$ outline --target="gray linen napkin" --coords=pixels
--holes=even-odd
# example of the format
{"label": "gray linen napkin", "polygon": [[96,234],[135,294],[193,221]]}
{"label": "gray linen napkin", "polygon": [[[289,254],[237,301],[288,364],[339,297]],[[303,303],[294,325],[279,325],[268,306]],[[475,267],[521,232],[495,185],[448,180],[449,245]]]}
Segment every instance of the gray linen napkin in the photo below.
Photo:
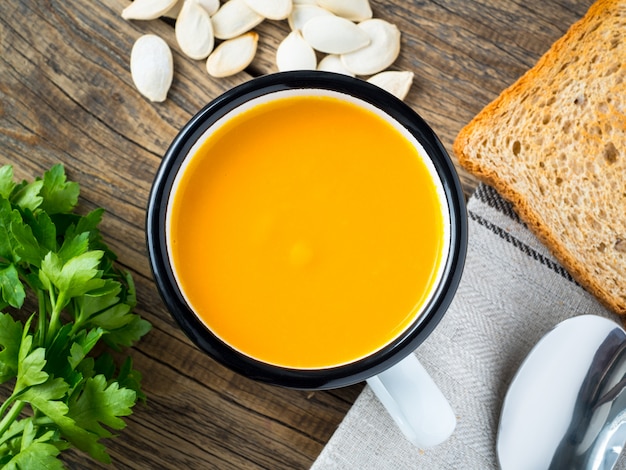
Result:
{"label": "gray linen napkin", "polygon": [[[451,438],[437,447],[425,450],[418,449],[406,441],[369,388],[365,388],[313,465],[312,470],[341,469],[489,469],[498,467],[495,448],[498,422],[502,404],[508,386],[521,362],[540,338],[562,320],[581,314],[594,314],[608,317],[620,322],[619,318],[606,310],[588,293],[582,289],[556,261],[520,220],[509,205],[490,186],[480,185],[468,203],[469,229],[469,245],[465,271],[457,294],[450,308],[437,328],[417,350],[416,354],[450,402],[457,415],[457,427]],[[623,454],[615,468],[626,469]]]}

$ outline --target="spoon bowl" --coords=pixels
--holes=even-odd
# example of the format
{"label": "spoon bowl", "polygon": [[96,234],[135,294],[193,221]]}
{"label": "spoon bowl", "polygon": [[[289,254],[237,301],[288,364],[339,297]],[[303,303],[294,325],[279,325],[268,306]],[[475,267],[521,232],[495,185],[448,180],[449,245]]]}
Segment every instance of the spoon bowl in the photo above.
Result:
{"label": "spoon bowl", "polygon": [[582,315],[561,322],[538,342],[521,365],[510,385],[504,400],[498,433],[497,452],[502,470],[533,469],[598,469],[608,470],[613,468],[626,442],[626,331],[616,323],[606,318],[592,315]]}

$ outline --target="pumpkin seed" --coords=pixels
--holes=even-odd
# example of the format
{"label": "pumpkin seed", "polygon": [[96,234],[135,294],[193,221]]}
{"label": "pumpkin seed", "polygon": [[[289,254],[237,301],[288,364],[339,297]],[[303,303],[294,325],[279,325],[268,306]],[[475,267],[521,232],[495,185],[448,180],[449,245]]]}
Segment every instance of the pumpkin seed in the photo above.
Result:
{"label": "pumpkin seed", "polygon": [[311,19],[318,16],[331,16],[332,13],[318,6],[310,4],[294,4],[293,8],[288,18],[288,23],[292,31],[301,31],[305,24]]}
{"label": "pumpkin seed", "polygon": [[158,18],[170,10],[177,2],[177,0],[134,0],[131,4],[124,8],[121,14],[122,18],[129,20],[149,20]]}
{"label": "pumpkin seed", "polygon": [[368,82],[377,86],[387,91],[402,100],[406,97],[411,87],[414,77],[414,73],[409,71],[384,71],[370,77],[367,81]]}
{"label": "pumpkin seed", "polygon": [[216,38],[225,40],[234,38],[247,32],[262,22],[264,17],[253,10],[246,4],[245,0],[227,0],[212,17],[214,33]]}
{"label": "pumpkin seed", "polygon": [[176,21],[175,28],[175,35],[182,52],[190,58],[198,60],[206,58],[211,52],[214,46],[214,34],[211,19],[207,11],[199,4],[197,0],[184,0],[184,3]]}
{"label": "pumpkin seed", "polygon": [[335,54],[342,54],[352,52],[367,46],[370,42],[368,34],[362,29],[351,21],[341,17],[333,15],[327,16],[317,16],[307,21],[302,30],[302,36],[314,49],[324,53]]}
{"label": "pumpkin seed", "polygon": [[292,0],[245,0],[247,6],[265,18],[273,20],[279,20],[286,19],[292,10],[293,5]]}
{"label": "pumpkin seed", "polygon": [[369,0],[317,0],[317,4],[321,7],[324,8],[337,15],[353,21],[361,21],[372,18],[373,15]]}
{"label": "pumpkin seed", "polygon": [[175,4],[166,12],[161,16],[172,19],[176,19],[182,8],[183,2],[182,0],[177,0]]}
{"label": "pumpkin seed", "polygon": [[317,60],[314,49],[304,40],[299,32],[293,31],[287,35],[287,36],[279,45],[276,52],[276,63],[279,71],[298,70],[315,70],[317,65]]}
{"label": "pumpkin seed", "polygon": [[358,27],[362,29],[369,37],[370,41],[369,45],[355,51],[341,55],[341,59],[345,67],[356,75],[371,75],[382,71],[390,66],[395,60],[399,54],[400,50],[401,34],[396,26],[382,19],[369,19],[358,24]]}
{"label": "pumpkin seed", "polygon": [[140,37],[135,41],[131,51],[130,64],[131,76],[134,84],[140,93],[151,101],[156,102],[161,102],[165,100],[173,79],[173,60],[171,50],[165,41],[159,37],[153,34],[148,34]]}
{"label": "pumpkin seed", "polygon": [[206,65],[207,71],[211,76],[218,77],[224,77],[233,75],[244,70],[252,61],[256,53],[259,35],[256,32],[252,31],[235,38],[227,40],[218,45],[212,53],[208,57]]}
{"label": "pumpkin seed", "polygon": [[218,0],[198,0],[199,5],[203,7],[207,12],[210,16],[212,16],[216,13],[220,6],[220,1]]}
{"label": "pumpkin seed", "polygon": [[354,77],[353,73],[346,69],[338,55],[330,54],[321,59],[318,65],[317,69],[320,71],[324,71],[337,73],[346,75]]}

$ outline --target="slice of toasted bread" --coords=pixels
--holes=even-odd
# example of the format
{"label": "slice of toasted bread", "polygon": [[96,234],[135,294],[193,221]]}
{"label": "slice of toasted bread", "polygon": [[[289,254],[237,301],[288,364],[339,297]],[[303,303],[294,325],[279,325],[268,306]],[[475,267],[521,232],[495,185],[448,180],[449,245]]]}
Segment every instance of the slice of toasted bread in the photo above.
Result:
{"label": "slice of toasted bread", "polygon": [[498,191],[512,203],[520,216],[578,282],[599,298],[606,306],[617,313],[626,314],[626,0],[598,0],[581,20],[572,26],[529,71],[485,108],[460,132],[453,147],[461,165]]}

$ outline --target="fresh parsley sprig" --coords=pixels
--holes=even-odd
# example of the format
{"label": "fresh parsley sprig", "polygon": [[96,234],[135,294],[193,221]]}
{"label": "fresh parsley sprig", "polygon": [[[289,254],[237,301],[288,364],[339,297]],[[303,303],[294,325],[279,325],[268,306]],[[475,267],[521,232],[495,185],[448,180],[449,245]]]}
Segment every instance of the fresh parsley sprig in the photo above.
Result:
{"label": "fresh parsley sprig", "polygon": [[[63,450],[74,446],[102,462],[109,462],[110,458],[102,441],[125,427],[124,417],[130,415],[135,402],[146,399],[140,388],[141,375],[133,368],[130,356],[117,368],[111,354],[94,348],[102,342],[117,351],[132,345],[148,332],[152,325],[132,312],[136,304],[135,289],[131,275],[115,267],[116,256],[103,241],[98,227],[104,211],[99,208],[83,216],[74,212],[79,194],[79,184],[67,181],[63,165],[56,165],[32,182],[15,182],[12,165],[0,166],[0,383],[13,382],[12,392],[0,406],[0,467],[7,469],[64,468],[59,456]],[[39,307],[34,313],[24,314],[24,304],[29,294]]]}

